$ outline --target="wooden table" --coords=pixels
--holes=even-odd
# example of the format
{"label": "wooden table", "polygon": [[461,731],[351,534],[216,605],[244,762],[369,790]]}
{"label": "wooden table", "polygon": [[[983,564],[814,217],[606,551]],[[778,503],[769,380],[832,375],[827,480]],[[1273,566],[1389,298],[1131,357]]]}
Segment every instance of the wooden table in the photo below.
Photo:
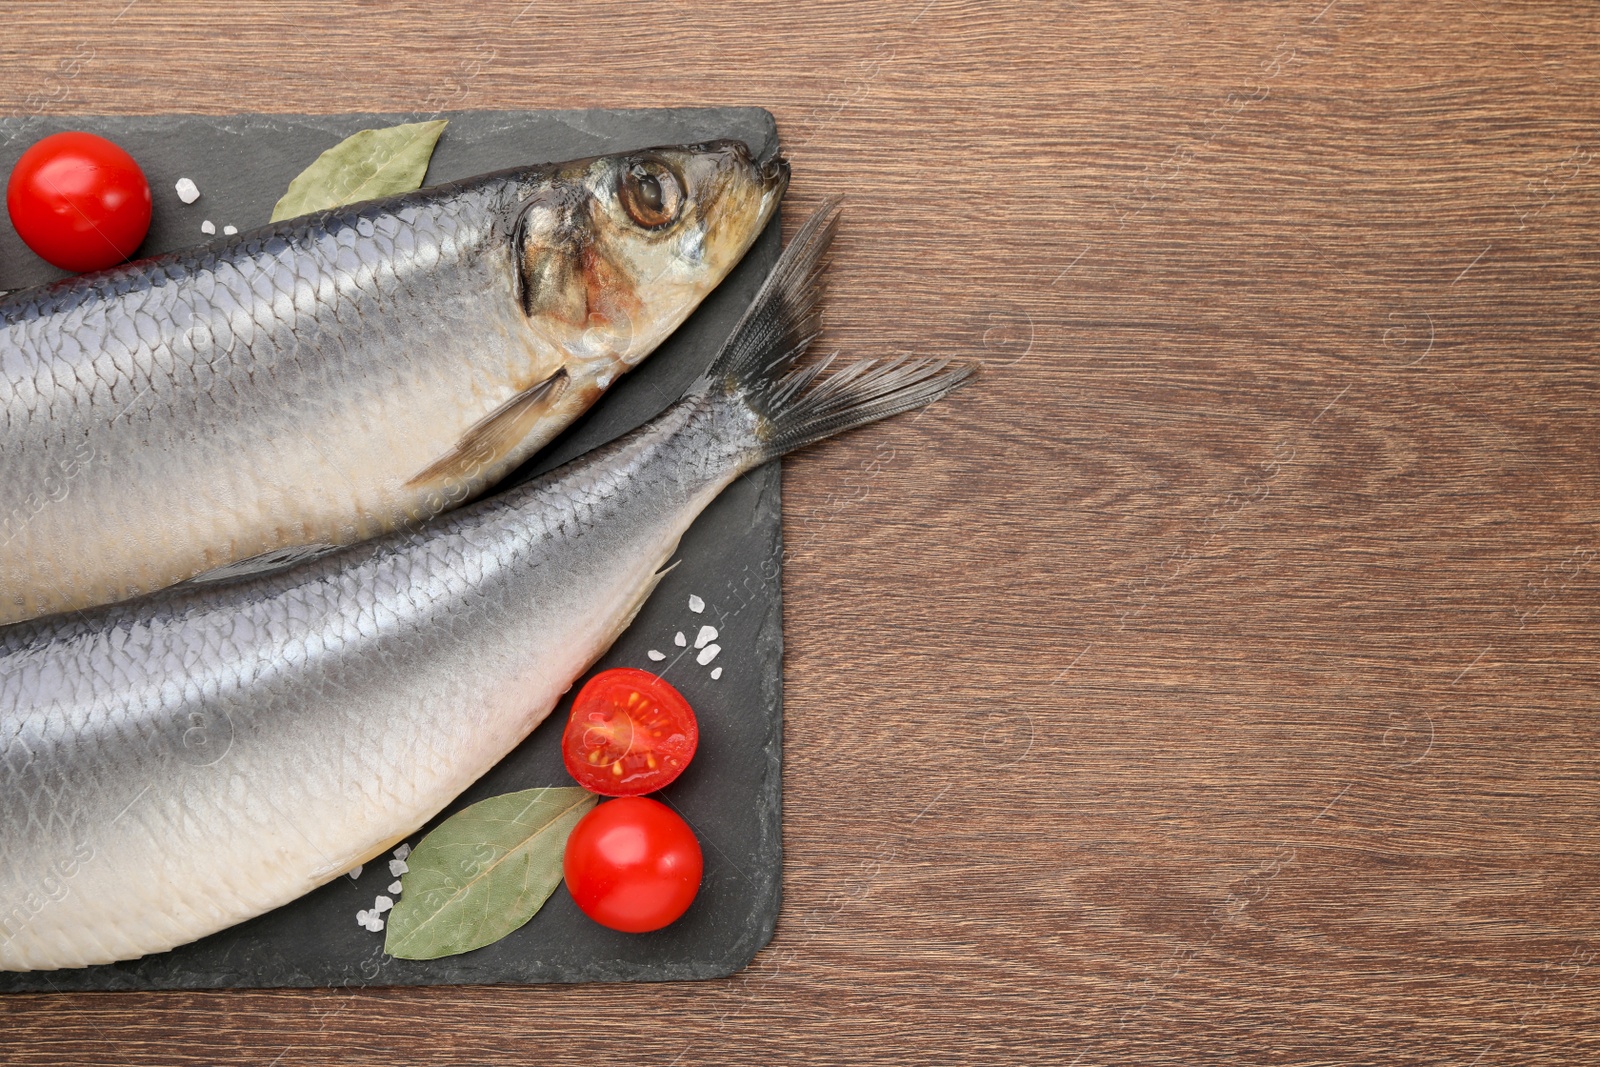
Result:
{"label": "wooden table", "polygon": [[675,985],[10,997],[0,1000],[0,1060],[7,1064],[1082,1064],[1588,1064],[1600,1053],[1600,529],[1600,331],[1600,23],[1591,4],[1444,0],[1191,4],[1104,0],[1048,5],[919,0],[881,4],[356,5],[332,11],[321,0],[186,7],[116,0],[104,4],[8,4],[3,111],[353,110],[757,103],[775,112],[795,167],[790,225],[826,193],[851,197],[833,276],[828,343],[851,355],[926,352],[983,358],[986,376],[947,404],[801,454],[786,472],[786,899],[776,940],[731,980]]}

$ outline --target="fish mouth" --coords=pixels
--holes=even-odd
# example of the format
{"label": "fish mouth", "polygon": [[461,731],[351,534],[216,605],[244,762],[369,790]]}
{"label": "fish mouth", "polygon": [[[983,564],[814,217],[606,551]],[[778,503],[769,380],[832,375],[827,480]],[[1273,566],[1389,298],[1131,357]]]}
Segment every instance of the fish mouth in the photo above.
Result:
{"label": "fish mouth", "polygon": [[715,144],[734,170],[741,175],[740,180],[747,183],[749,192],[754,194],[757,201],[755,223],[750,239],[766,227],[787,191],[791,176],[791,164],[781,153],[781,148],[775,145],[758,159],[744,140],[729,139]]}
{"label": "fish mouth", "polygon": [[[761,226],[765,225],[772,216],[778,203],[786,194],[791,178],[791,164],[781,153],[781,149],[775,146],[763,159],[753,159],[746,146],[745,155],[750,172],[754,175],[761,194]],[[739,147],[745,147],[741,142]]]}
{"label": "fish mouth", "polygon": [[787,189],[791,175],[791,165],[787,159],[776,151],[768,159],[757,164],[760,177],[766,187],[770,189],[777,189],[781,193]]}
{"label": "fish mouth", "polygon": [[781,147],[775,146],[762,158],[757,159],[747,143],[741,140],[730,140],[724,142],[740,164],[756,177],[764,193],[776,192],[779,199],[786,190],[791,176],[790,162],[781,154]]}
{"label": "fish mouth", "polygon": [[790,162],[781,153],[781,146],[776,145],[762,159],[755,159],[746,144],[744,145],[746,154],[766,188],[778,187],[786,190],[791,174]]}

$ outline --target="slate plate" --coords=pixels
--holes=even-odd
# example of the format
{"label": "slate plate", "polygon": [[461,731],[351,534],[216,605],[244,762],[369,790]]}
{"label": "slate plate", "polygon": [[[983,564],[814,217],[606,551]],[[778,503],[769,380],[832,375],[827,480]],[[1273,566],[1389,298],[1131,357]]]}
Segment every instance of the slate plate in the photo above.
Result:
{"label": "slate plate", "polygon": [[[354,920],[393,880],[383,858],[369,865],[357,882],[344,877],[277,911],[177,950],[132,962],[65,971],[0,975],[0,991],[100,990],[670,980],[724,976],[743,968],[771,937],[780,899],[781,679],[779,472],[775,462],[737,481],[703,514],[681,543],[680,562],[598,667],[639,666],[660,672],[684,693],[700,715],[701,745],[694,764],[660,797],[678,809],[698,832],[705,858],[705,882],[689,913],[665,930],[643,935],[617,934],[587,920],[562,887],[528,925],[492,947],[436,961],[401,961],[382,954],[383,935],[366,932]],[[69,127],[103,134],[129,150],[144,168],[154,194],[154,217],[143,255],[204,242],[202,219],[247,230],[264,223],[289,181],[322,151],[356,130],[435,116],[354,114],[333,116],[243,115],[0,119],[0,173],[8,174],[21,152],[39,138]],[[744,139],[758,158],[777,148],[775,122],[764,109],[454,112],[427,173],[430,184],[514,165],[725,137]],[[555,465],[640,424],[669,404],[713,357],[779,253],[778,227],[774,221],[734,272],[641,368],[620,381],[587,416],[514,476],[514,481]],[[498,793],[538,786],[572,784],[560,760],[559,740],[570,697],[534,734],[444,813]],[[0,219],[0,288],[16,288],[62,276],[23,247],[7,219]],[[698,628],[716,625],[722,652],[710,666],[697,665],[692,646]],[[195,180],[203,195],[191,206],[178,200],[173,184],[184,175]],[[700,615],[687,607],[691,593],[706,601]],[[672,636],[681,629],[691,647],[676,648]],[[646,659],[651,648],[668,654],[661,664]]]}

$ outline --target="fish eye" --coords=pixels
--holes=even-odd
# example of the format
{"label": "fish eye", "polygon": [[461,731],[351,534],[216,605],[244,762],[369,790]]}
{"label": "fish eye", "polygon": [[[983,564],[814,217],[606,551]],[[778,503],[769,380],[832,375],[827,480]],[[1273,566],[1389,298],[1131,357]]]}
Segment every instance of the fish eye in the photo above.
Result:
{"label": "fish eye", "polygon": [[619,199],[625,211],[635,223],[647,229],[655,229],[667,225],[676,218],[685,198],[681,182],[671,168],[658,159],[648,158],[633,161],[624,168],[619,184]]}

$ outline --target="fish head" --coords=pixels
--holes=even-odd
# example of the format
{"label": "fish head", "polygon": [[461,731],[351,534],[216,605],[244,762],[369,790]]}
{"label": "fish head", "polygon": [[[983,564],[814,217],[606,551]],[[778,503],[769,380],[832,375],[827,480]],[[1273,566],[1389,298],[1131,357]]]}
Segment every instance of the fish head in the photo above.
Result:
{"label": "fish head", "polygon": [[582,160],[559,166],[523,204],[515,237],[522,305],[531,330],[563,356],[578,378],[588,373],[602,380],[635,365],[656,348],[729,273],[768,223],[789,182],[789,164],[779,156],[758,161],[742,141],[725,140],[693,145],[661,147]]}

